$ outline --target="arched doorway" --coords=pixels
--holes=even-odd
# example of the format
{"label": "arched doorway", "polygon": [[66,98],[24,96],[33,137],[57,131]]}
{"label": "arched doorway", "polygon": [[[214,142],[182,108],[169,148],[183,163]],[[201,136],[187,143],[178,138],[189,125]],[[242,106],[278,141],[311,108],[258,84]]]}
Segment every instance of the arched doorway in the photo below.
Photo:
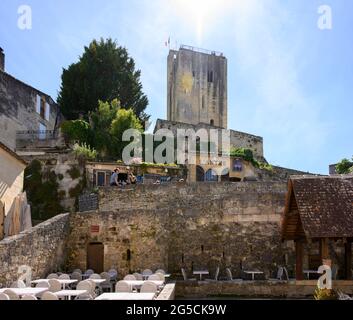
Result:
{"label": "arched doorway", "polygon": [[90,243],[88,244],[87,253],[87,269],[93,269],[95,273],[100,273],[104,271],[104,245],[101,243]]}
{"label": "arched doorway", "polygon": [[199,182],[204,182],[205,180],[205,173],[204,169],[200,166],[197,166],[196,169],[196,181]]}
{"label": "arched doorway", "polygon": [[205,177],[205,181],[210,182],[217,182],[218,180],[218,176],[216,172],[212,169],[210,169],[206,172]]}

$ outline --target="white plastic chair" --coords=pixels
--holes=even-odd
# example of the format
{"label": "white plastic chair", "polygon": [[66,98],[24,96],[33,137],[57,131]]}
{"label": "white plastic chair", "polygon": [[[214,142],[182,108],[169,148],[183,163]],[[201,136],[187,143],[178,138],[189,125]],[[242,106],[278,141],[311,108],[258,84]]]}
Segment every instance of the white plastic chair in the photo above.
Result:
{"label": "white plastic chair", "polygon": [[185,282],[186,281],[195,281],[198,279],[194,278],[189,278],[188,279],[187,274],[184,268],[181,268],[182,274]]}
{"label": "white plastic chair", "polygon": [[158,271],[157,269],[155,273],[158,274],[156,273],[160,273],[164,275],[167,273],[162,269],[158,269]]}
{"label": "white plastic chair", "polygon": [[132,287],[125,281],[118,281],[115,287],[115,291],[118,292],[126,292],[124,293],[128,292],[128,293],[132,292]]}
{"label": "white plastic chair", "polygon": [[60,277],[55,273],[51,273],[53,274],[49,274],[47,277],[47,279],[57,279]]}
{"label": "white plastic chair", "polygon": [[127,275],[124,277],[124,280],[131,280],[135,281],[136,279],[134,275],[129,275],[131,274]]}
{"label": "white plastic chair", "polygon": [[231,268],[226,268],[227,280],[232,281],[233,281],[233,278],[232,273],[230,269]]}
{"label": "white plastic chair", "polygon": [[277,274],[276,273],[276,278],[273,278],[267,279],[271,282],[278,282],[283,280],[284,274],[284,268],[282,267],[278,267]]}
{"label": "white plastic chair", "polygon": [[94,274],[94,270],[92,269],[88,269],[85,271],[85,275],[89,275]]}
{"label": "white plastic chair", "polygon": [[60,291],[62,290],[62,286],[60,282],[56,279],[49,279],[48,284],[49,282],[49,291],[53,293],[56,292]]}
{"label": "white plastic chair", "polygon": [[111,277],[108,272],[102,272],[100,275],[102,279],[105,279],[105,281],[100,284],[102,285],[100,285],[103,290],[108,288],[111,293],[113,291],[113,287],[111,281]]}
{"label": "white plastic chair", "polygon": [[70,276],[67,274],[61,274],[58,279],[63,280],[70,280]]}
{"label": "white plastic chair", "polygon": [[82,275],[82,273],[81,269],[74,269],[72,273],[76,273],[74,272],[79,273]]}
{"label": "white plastic chair", "polygon": [[21,300],[38,300],[36,296],[32,295],[27,295],[23,296]]}
{"label": "white plastic chair", "polygon": [[158,290],[158,288],[156,284],[152,282],[146,281],[142,286],[140,292],[143,293],[156,293]]}
{"label": "white plastic chair", "polygon": [[11,288],[26,288],[26,285],[23,280],[18,280],[14,282],[13,282],[10,287]]}
{"label": "white plastic chair", "polygon": [[10,298],[7,294],[3,293],[0,293],[0,301],[3,300],[10,300]]}
{"label": "white plastic chair", "polygon": [[151,275],[148,277],[148,280],[151,280],[160,281],[160,279],[159,275],[155,274]]}
{"label": "white plastic chair", "polygon": [[92,296],[92,298],[95,297],[95,284],[93,285],[91,281],[87,280],[86,280],[79,282],[77,285],[76,290],[86,290],[88,294]]}
{"label": "white plastic chair", "polygon": [[153,274],[152,270],[148,269],[144,269],[146,270],[143,270],[142,275],[145,276],[149,276]]}
{"label": "white plastic chair", "polygon": [[159,272],[155,273],[155,276],[156,274],[159,278],[159,280],[164,282],[165,280],[165,275]]}
{"label": "white plastic chair", "polygon": [[80,281],[82,281],[82,274],[78,272],[76,272],[76,271],[71,274],[71,279],[76,280],[79,282]]}
{"label": "white plastic chair", "polygon": [[207,279],[204,281],[218,281],[219,271],[220,273],[220,269],[218,266],[215,273],[215,278],[213,279]]}
{"label": "white plastic chair", "polygon": [[137,280],[142,281],[143,279],[143,278],[142,274],[138,273],[134,273],[133,275],[136,279]]}
{"label": "white plastic chair", "polygon": [[59,300],[59,299],[57,295],[55,295],[55,293],[47,291],[48,292],[44,292],[42,295],[41,300],[47,300],[45,301],[52,300]]}
{"label": "white plastic chair", "polygon": [[94,274],[96,273],[92,274],[91,274],[89,278],[90,279],[101,279],[101,276],[98,274]]}
{"label": "white plastic chair", "polygon": [[18,300],[20,299],[18,295],[12,290],[10,289],[6,289],[3,293],[9,297],[11,301],[12,300]]}

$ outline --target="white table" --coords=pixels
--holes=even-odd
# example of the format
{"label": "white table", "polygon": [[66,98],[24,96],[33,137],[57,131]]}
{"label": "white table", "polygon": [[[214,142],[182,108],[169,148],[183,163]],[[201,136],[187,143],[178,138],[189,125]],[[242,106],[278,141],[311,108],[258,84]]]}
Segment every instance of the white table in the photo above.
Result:
{"label": "white table", "polygon": [[26,288],[4,288],[0,289],[0,293],[4,293],[3,292],[8,289],[11,290],[16,293],[19,297],[30,295],[35,295],[35,296],[45,292],[48,291],[48,288],[34,288],[28,287]]}
{"label": "white table", "polygon": [[252,281],[256,280],[255,279],[255,274],[264,274],[264,272],[260,271],[244,271],[244,273],[249,274],[253,275],[252,276]]}
{"label": "white table", "polygon": [[[78,280],[74,279],[54,279],[56,280],[62,285],[62,289],[64,290],[67,284],[68,285],[78,282]],[[43,282],[49,282],[49,279],[39,279],[37,280],[31,281],[32,284],[37,284]]]}
{"label": "white table", "polygon": [[103,294],[96,298],[95,300],[153,300],[155,296],[155,293],[103,293]]}
{"label": "white table", "polygon": [[86,279],[92,281],[97,285],[95,286],[98,286],[107,280],[105,279]]}
{"label": "white table", "polygon": [[140,289],[144,283],[148,281],[149,282],[155,283],[158,286],[156,287],[160,287],[164,285],[164,283],[163,281],[153,280],[149,280],[145,281],[141,280],[125,280],[123,281],[127,283],[132,287],[133,287],[137,289]]}
{"label": "white table", "polygon": [[202,275],[209,275],[209,271],[205,270],[197,270],[193,271],[194,276],[195,275],[199,275],[200,277],[200,281],[202,281]]}
{"label": "white table", "polygon": [[87,293],[87,290],[63,290],[53,293],[60,298],[61,297],[67,297],[69,301],[70,299],[71,301],[71,297],[79,296],[83,294]]}
{"label": "white table", "polygon": [[307,276],[308,280],[310,280],[310,274],[318,274],[318,271],[316,270],[303,270],[303,271]]}

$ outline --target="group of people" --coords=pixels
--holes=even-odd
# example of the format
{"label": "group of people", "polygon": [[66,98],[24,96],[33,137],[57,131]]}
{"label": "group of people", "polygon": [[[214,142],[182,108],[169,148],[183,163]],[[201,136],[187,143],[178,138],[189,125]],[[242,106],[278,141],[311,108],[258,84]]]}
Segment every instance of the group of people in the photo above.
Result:
{"label": "group of people", "polygon": [[136,178],[130,169],[128,171],[126,180],[119,179],[119,175],[120,171],[119,168],[116,168],[112,174],[110,180],[110,186],[119,186],[123,187],[126,185],[136,184],[137,180]]}

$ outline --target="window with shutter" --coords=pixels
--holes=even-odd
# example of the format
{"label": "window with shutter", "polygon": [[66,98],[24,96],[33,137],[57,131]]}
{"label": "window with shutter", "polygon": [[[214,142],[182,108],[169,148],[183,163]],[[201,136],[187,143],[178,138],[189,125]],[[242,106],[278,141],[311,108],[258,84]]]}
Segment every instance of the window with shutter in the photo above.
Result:
{"label": "window with shutter", "polygon": [[45,103],[45,120],[49,121],[50,115],[50,105],[47,103]]}
{"label": "window with shutter", "polygon": [[36,97],[36,111],[39,115],[40,114],[41,106],[41,98],[38,94]]}

